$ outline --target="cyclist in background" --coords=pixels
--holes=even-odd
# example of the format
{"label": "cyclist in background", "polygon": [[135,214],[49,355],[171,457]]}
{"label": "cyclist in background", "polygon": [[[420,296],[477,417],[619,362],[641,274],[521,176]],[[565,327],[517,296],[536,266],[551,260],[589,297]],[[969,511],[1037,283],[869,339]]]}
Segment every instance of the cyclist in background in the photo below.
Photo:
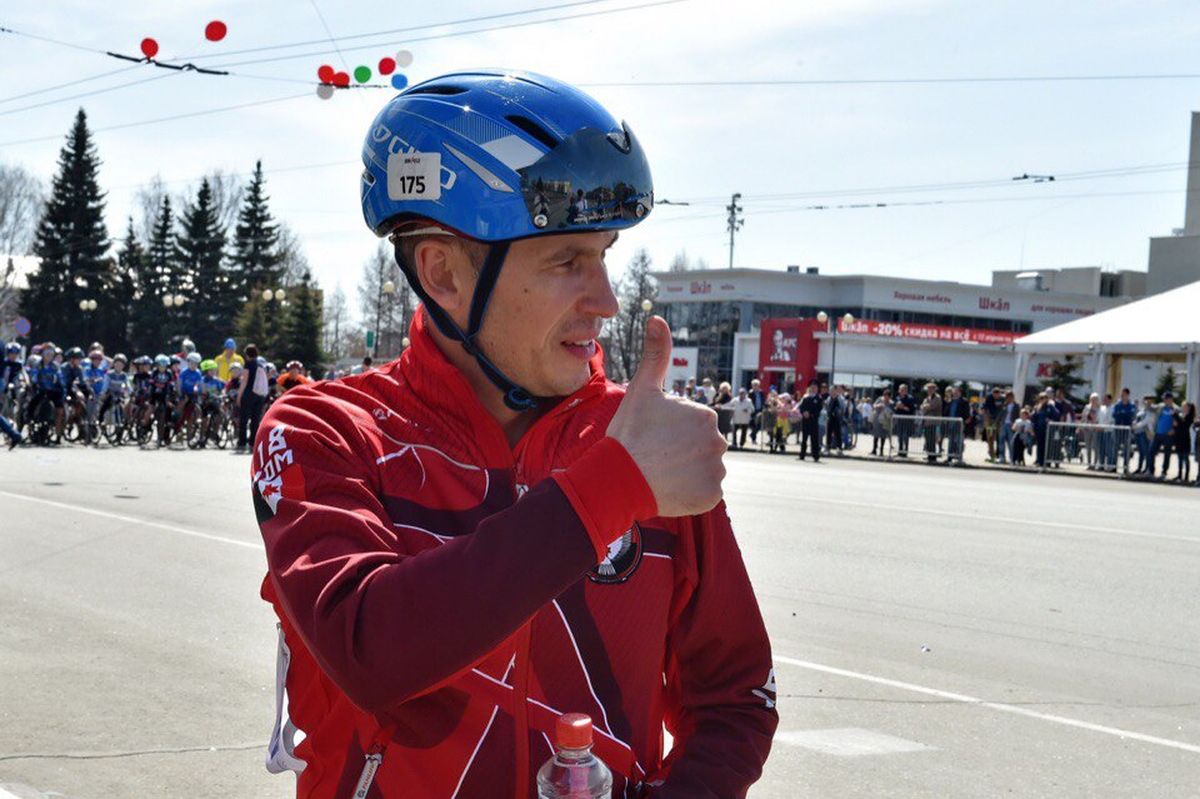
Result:
{"label": "cyclist in background", "polygon": [[302,385],[312,381],[302,373],[303,367],[302,363],[297,360],[291,360],[286,367],[287,371],[276,380],[280,395],[281,394],[296,386]]}
{"label": "cyclist in background", "polygon": [[126,372],[127,358],[123,353],[117,353],[112,360],[103,385],[97,394],[102,398],[99,408],[98,418],[102,419],[110,406],[116,402],[119,408],[130,394],[130,375]]}
{"label": "cyclist in background", "polygon": [[89,420],[93,421],[98,418],[98,405],[105,388],[109,369],[109,362],[101,349],[97,349],[94,344],[88,355],[88,363],[83,366],[83,380],[87,387],[88,394],[87,413]]}
{"label": "cyclist in background", "polygon": [[202,361],[198,352],[193,351],[186,356],[185,368],[179,373],[179,392],[181,399],[177,415],[178,421],[176,429],[185,424],[195,412],[200,392],[200,384],[204,376],[199,367]]}
{"label": "cyclist in background", "polygon": [[10,413],[16,402],[17,396],[22,387],[26,384],[27,380],[23,362],[21,358],[22,346],[16,342],[11,342],[6,345],[6,360],[0,363],[0,413],[5,414]]}
{"label": "cyclist in background", "polygon": [[[154,360],[155,368],[150,378],[150,401],[147,411],[157,415],[162,412],[165,419],[170,419],[174,409],[177,395],[177,380],[171,368],[171,359],[164,354],[158,354]],[[160,444],[166,446],[169,442],[167,436],[167,427],[165,423],[160,430]]]}
{"label": "cyclist in background", "polygon": [[54,361],[55,350],[46,348],[43,356],[33,356],[30,375],[35,391],[28,415],[31,420],[37,420],[42,403],[50,402],[54,408],[56,439],[61,440],[64,424],[64,404],[66,393],[66,386],[62,370]]}
{"label": "cyclist in background", "polygon": [[202,434],[200,444],[201,448],[206,444],[210,434],[209,428],[214,419],[219,419],[222,406],[222,399],[225,389],[225,383],[216,376],[218,365],[214,358],[202,361],[200,365],[202,376],[200,384],[200,399]]}

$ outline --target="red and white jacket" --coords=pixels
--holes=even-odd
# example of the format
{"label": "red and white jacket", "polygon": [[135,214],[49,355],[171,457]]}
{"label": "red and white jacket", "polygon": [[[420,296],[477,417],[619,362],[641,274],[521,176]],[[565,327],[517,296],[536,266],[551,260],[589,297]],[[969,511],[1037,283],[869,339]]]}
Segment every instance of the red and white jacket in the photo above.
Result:
{"label": "red and white jacket", "polygon": [[[742,797],[761,773],[777,722],[774,675],[767,635],[723,504],[704,516],[657,519],[654,496],[626,450],[604,434],[624,390],[605,379],[598,354],[589,383],[538,419],[514,448],[434,342],[419,311],[409,334],[413,344],[399,360],[356,377],[295,387],[271,406],[254,444],[253,493],[269,565],[261,592],[280,617],[280,706],[267,767],[298,769],[297,796],[305,799],[533,797],[536,769],[551,756],[553,722],[563,712],[585,712],[595,720],[597,753],[614,770],[614,797]],[[675,739],[664,759],[663,724]]]}

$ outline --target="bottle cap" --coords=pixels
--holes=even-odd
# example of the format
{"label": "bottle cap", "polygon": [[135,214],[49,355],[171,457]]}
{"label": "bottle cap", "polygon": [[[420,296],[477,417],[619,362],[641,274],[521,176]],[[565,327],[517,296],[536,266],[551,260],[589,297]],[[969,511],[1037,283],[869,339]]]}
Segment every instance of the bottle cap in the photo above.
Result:
{"label": "bottle cap", "polygon": [[560,749],[579,749],[589,747],[593,744],[593,737],[592,720],[588,715],[579,713],[569,713],[561,716],[558,720],[556,728],[556,734],[557,744]]}

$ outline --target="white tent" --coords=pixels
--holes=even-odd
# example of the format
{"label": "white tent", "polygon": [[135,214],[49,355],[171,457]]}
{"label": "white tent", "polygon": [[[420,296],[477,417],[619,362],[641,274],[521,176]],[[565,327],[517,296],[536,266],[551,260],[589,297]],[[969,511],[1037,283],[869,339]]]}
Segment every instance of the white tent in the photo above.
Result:
{"label": "white tent", "polygon": [[1077,354],[1090,357],[1090,376],[1095,390],[1103,392],[1109,384],[1110,368],[1125,355],[1185,362],[1188,398],[1200,398],[1200,281],[1178,288],[1019,338],[1014,345],[1017,357],[1014,387],[1018,397],[1023,396],[1029,364],[1035,355],[1056,355]]}

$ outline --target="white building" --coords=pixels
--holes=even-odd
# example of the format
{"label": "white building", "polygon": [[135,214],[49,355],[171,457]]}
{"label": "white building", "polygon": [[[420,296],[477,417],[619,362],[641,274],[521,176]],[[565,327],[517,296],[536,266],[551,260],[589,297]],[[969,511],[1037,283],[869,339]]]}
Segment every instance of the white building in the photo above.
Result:
{"label": "white building", "polygon": [[[762,371],[770,384],[783,386],[833,372],[836,358],[836,381],[863,386],[880,384],[881,378],[966,380],[991,385],[1009,384],[1013,376],[1012,342],[1019,336],[1090,315],[1124,303],[1145,290],[1141,273],[1107,273],[1096,267],[995,274],[993,286],[861,275],[831,276],[790,266],[787,271],[737,268],[655,274],[660,286],[656,308],[671,326],[680,361],[692,374],[745,385]],[[765,320],[807,320],[777,338],[789,346],[787,363],[771,360],[772,346],[760,347],[760,330]],[[835,337],[832,322],[821,330],[814,320],[822,310],[834,321],[851,313],[854,323],[842,323]],[[1031,382],[1050,365],[1035,361],[1029,365]],[[1057,284],[1073,290],[1047,290]],[[775,323],[767,322],[773,339]]]}

